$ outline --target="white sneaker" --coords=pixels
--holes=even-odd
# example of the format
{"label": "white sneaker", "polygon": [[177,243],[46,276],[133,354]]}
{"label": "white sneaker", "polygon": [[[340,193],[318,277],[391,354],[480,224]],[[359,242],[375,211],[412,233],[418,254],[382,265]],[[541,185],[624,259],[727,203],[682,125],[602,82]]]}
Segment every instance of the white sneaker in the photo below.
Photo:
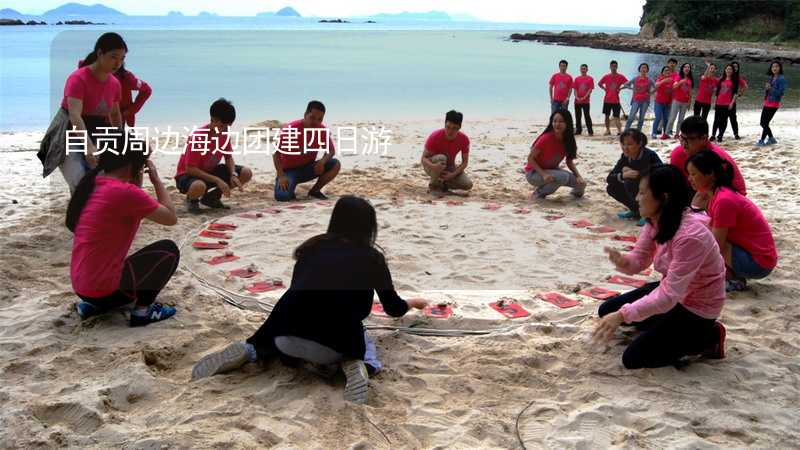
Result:
{"label": "white sneaker", "polygon": [[344,391],[344,399],[355,404],[365,404],[368,399],[368,392],[369,384],[368,373],[365,365],[362,360],[349,360],[342,363],[342,369],[346,377],[346,385]]}

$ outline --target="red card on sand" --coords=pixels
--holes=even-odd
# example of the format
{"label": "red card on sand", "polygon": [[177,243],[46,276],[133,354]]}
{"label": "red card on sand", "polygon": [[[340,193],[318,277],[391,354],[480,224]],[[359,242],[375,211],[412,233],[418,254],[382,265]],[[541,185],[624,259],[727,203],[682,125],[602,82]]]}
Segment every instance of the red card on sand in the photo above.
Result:
{"label": "red card on sand", "polygon": [[501,204],[493,203],[488,203],[482,207],[482,209],[491,211],[495,211],[503,207],[502,206]]}
{"label": "red card on sand", "polygon": [[227,247],[227,243],[217,242],[202,242],[198,241],[193,243],[193,247],[197,249],[223,249]]}
{"label": "red card on sand", "polygon": [[274,283],[271,281],[261,281],[255,283],[251,285],[246,288],[249,292],[254,294],[272,291],[283,288],[283,283]]}
{"label": "red card on sand", "polygon": [[244,278],[245,279],[254,277],[261,274],[261,272],[255,271],[248,268],[243,268],[239,269],[236,269],[229,272],[228,275],[232,277]]}
{"label": "red card on sand", "polygon": [[560,308],[568,308],[580,305],[580,302],[557,292],[546,292],[538,294],[539,298]]}
{"label": "red card on sand", "polygon": [[612,275],[607,278],[607,281],[611,283],[625,285],[637,288],[644,286],[646,283],[646,281],[625,276],[617,275]]}
{"label": "red card on sand", "polygon": [[502,299],[496,302],[489,303],[490,307],[504,316],[511,319],[516,318],[526,317],[531,314],[527,311],[519,304],[510,299]]}
{"label": "red card on sand", "polygon": [[596,226],[598,227],[593,227],[589,228],[590,231],[598,233],[610,233],[615,231],[617,230],[613,228],[608,226]]}
{"label": "red card on sand", "polygon": [[287,206],[288,209],[292,209],[296,210],[303,209],[306,207],[304,205],[296,204],[292,205]]}
{"label": "red card on sand", "polygon": [[585,219],[581,219],[581,220],[570,222],[570,223],[573,227],[580,228],[585,228],[590,227],[594,224],[593,223]]}
{"label": "red card on sand", "polygon": [[459,200],[448,200],[447,203],[448,206],[460,206],[464,204],[464,202]]}
{"label": "red card on sand", "polygon": [[553,221],[561,219],[565,216],[562,215],[548,215],[544,216],[544,218],[549,221]]}
{"label": "red card on sand", "polygon": [[278,214],[282,211],[280,209],[271,207],[269,208],[268,208],[261,210],[261,212],[269,214]]}
{"label": "red card on sand", "polygon": [[424,309],[424,314],[429,317],[445,319],[450,317],[453,313],[451,305],[432,305],[434,306],[429,306]]}
{"label": "red card on sand", "polygon": [[230,239],[233,237],[232,236],[226,233],[218,231],[208,230],[204,230],[200,232],[199,236],[217,239]]}
{"label": "red card on sand", "polygon": [[213,265],[218,265],[223,263],[235,261],[239,259],[239,257],[234,255],[220,255],[212,258],[206,261],[208,264]]}
{"label": "red card on sand", "polygon": [[237,217],[249,219],[256,219],[261,218],[263,217],[263,213],[259,212],[246,212],[248,213],[244,213],[237,215]]}
{"label": "red card on sand", "polygon": [[329,207],[334,205],[333,202],[329,201],[317,201],[314,203],[318,206]]}
{"label": "red card on sand", "polygon": [[237,227],[236,225],[232,224],[217,222],[216,222],[209,224],[208,229],[212,230],[221,231],[231,231],[236,229]]}
{"label": "red card on sand", "polygon": [[628,235],[615,235],[610,239],[617,241],[631,242],[634,243],[638,240],[636,236]]}
{"label": "red card on sand", "polygon": [[514,213],[521,214],[528,214],[532,211],[529,208],[521,207],[514,209]]}
{"label": "red card on sand", "polygon": [[599,300],[606,300],[613,297],[617,296],[621,293],[611,290],[600,287],[592,287],[580,291],[578,294],[589,297]]}
{"label": "red card on sand", "polygon": [[380,316],[387,316],[383,307],[382,304],[378,303],[373,303],[372,308],[371,310],[372,314]]}

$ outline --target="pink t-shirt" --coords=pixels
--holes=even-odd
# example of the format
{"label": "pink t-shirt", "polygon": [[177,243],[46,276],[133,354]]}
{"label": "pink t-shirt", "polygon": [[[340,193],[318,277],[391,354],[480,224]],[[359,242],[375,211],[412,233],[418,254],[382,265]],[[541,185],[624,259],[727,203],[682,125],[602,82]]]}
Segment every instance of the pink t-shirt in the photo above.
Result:
{"label": "pink t-shirt", "polygon": [[425,143],[425,150],[430,156],[442,154],[447,157],[447,168],[451,168],[455,167],[455,157],[460,153],[462,159],[469,154],[470,140],[465,134],[459,131],[453,140],[448,140],[444,129],[438,129],[430,134]]}
{"label": "pink t-shirt", "polygon": [[654,84],[650,78],[646,77],[637,76],[633,81],[633,92],[634,90],[632,101],[637,102],[644,102],[650,100],[650,91]]}
{"label": "pink t-shirt", "polygon": [[665,80],[669,80],[668,82],[664,82],[659,86],[657,88],[655,98],[656,102],[663,105],[665,104],[667,105],[671,104],[672,100],[672,94],[674,79],[670,76],[668,77],[661,75],[658,78],[657,83]]}
{"label": "pink t-shirt", "polygon": [[576,97],[575,102],[577,104],[590,104],[590,98],[588,97],[584,100],[578,100],[579,97],[583,97],[588,93],[590,89],[595,89],[594,81],[592,77],[588,75],[584,76],[582,75],[575,78],[574,81],[573,86],[575,90]]}
{"label": "pink t-shirt", "polygon": [[113,105],[120,102],[121,98],[121,87],[120,83],[115,76],[109,75],[104,82],[98,81],[92,74],[90,65],[77,69],[70,74],[65,83],[64,94],[61,104],[62,108],[68,109],[68,97],[80,99],[83,103],[81,115],[88,116],[99,116],[104,117],[108,116],[111,112]]}
{"label": "pink t-shirt", "polygon": [[[723,149],[717,146],[716,144],[709,142],[709,146],[708,149],[714,152],[723,159],[731,164],[734,174],[733,181],[733,185],[742,195],[746,195],[746,190],[745,181],[736,163],[730,155]],[[678,145],[670,154],[670,164],[679,168],[686,178],[688,184],[688,173],[685,168],[685,165],[689,158],[688,154],[682,145]]]}
{"label": "pink t-shirt", "polygon": [[731,102],[733,97],[733,80],[728,79],[721,82],[718,94],[717,93],[716,105],[724,106],[728,106]]}
{"label": "pink t-shirt", "polygon": [[689,77],[678,81],[685,81],[676,87],[673,87],[673,99],[680,103],[686,103],[690,102],[692,89],[692,81]]}
{"label": "pink t-shirt", "polygon": [[777,264],[778,255],[770,227],[759,208],[749,199],[728,188],[723,187],[717,190],[709,202],[707,210],[711,220],[711,228],[728,228],[727,240],[732,244],[742,248],[749,253],[757,264],[766,269],[773,269]]}
{"label": "pink t-shirt", "polygon": [[[547,170],[552,169],[557,169],[566,156],[566,150],[562,142],[556,136],[553,132],[547,132],[539,136],[532,145],[532,147],[541,150],[535,160],[538,165],[543,169]],[[527,172],[534,170],[531,164],[526,163],[525,170]]]}
{"label": "pink t-shirt", "polygon": [[553,74],[548,84],[554,88],[553,95],[553,100],[556,101],[562,102],[566,100],[573,85],[573,79],[571,75],[565,73],[563,74],[560,72]]}
{"label": "pink t-shirt", "polygon": [[[123,119],[128,126],[135,127],[135,115],[139,112],[146,101],[152,95],[152,90],[148,84],[142,80],[137,78],[132,72],[126,71],[121,83],[121,94],[120,109],[123,111],[127,110],[127,113],[123,115]],[[132,92],[137,91],[138,93],[134,102]]]}
{"label": "pink t-shirt", "polygon": [[77,294],[87,297],[96,298],[108,295],[118,290],[125,259],[140,225],[141,220],[157,209],[160,204],[138,186],[108,177],[97,176],[95,188],[81,213],[74,234],[70,270],[73,289]]}
{"label": "pink t-shirt", "polygon": [[696,97],[696,101],[710,105],[713,96],[719,79],[715,77],[708,77],[706,78],[702,78],[698,86]]}
{"label": "pink t-shirt", "polygon": [[703,214],[693,213],[687,210],[683,215],[680,226],[672,239],[664,244],[658,244],[655,240],[658,227],[649,223],[644,225],[633,251],[623,256],[628,263],[626,274],[635,275],[653,263],[654,269],[663,275],[660,285],[649,294],[634,302],[624,305],[620,311],[626,323],[639,322],[651,316],[668,312],[679,303],[692,313],[707,319],[715,319],[719,317],[725,301],[725,265],[717,243],[708,225],[709,218]]}
{"label": "pink t-shirt", "polygon": [[679,81],[680,77],[680,73],[678,72],[673,72],[670,76],[673,81],[674,82],[675,82]]}
{"label": "pink t-shirt", "polygon": [[233,153],[231,142],[234,138],[231,136],[223,134],[214,138],[209,138],[210,128],[210,123],[192,132],[187,141],[185,148],[179,159],[175,176],[177,178],[187,172],[187,166],[196,167],[208,173],[212,172],[224,157]]}
{"label": "pink t-shirt", "polygon": [[[303,119],[299,119],[289,123],[281,130],[277,146],[278,150],[278,156],[282,169],[291,169],[307,165],[315,162],[318,154],[326,151],[332,155],[336,153],[331,133],[323,123],[319,129],[312,129],[306,130],[303,124]],[[327,149],[322,140],[327,136]]]}
{"label": "pink t-shirt", "polygon": [[602,77],[598,84],[598,86],[606,88],[605,89],[604,103],[615,104],[620,104],[619,91],[620,87],[629,81],[624,75],[617,73],[616,74],[608,73]]}

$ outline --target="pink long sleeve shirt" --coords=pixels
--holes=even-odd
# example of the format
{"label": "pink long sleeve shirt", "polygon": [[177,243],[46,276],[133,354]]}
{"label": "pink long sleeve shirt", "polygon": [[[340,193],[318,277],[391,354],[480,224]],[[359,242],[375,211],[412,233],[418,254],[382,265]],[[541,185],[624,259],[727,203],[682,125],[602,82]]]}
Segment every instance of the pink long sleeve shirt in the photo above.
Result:
{"label": "pink long sleeve shirt", "polygon": [[639,322],[653,315],[666,313],[679,303],[692,313],[707,319],[716,319],[721,313],[725,298],[725,265],[717,243],[708,225],[710,219],[704,214],[694,213],[687,210],[684,214],[679,229],[671,240],[663,244],[658,244],[655,240],[658,228],[648,223],[643,228],[632,252],[625,255],[627,266],[623,272],[629,275],[639,273],[653,263],[655,270],[663,275],[660,285],[649,294],[633,303],[624,305],[620,311],[626,323]]}

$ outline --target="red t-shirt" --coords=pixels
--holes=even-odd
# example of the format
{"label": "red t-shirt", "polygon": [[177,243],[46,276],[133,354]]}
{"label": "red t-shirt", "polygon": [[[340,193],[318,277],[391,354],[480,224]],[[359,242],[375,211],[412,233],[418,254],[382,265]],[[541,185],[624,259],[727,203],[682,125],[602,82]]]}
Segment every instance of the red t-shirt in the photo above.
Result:
{"label": "red t-shirt", "polygon": [[119,289],[119,285],[122,274],[124,261],[140,225],[141,220],[157,209],[160,204],[138,186],[105,176],[97,176],[95,188],[81,213],[74,233],[70,272],[74,291],[83,296],[95,298],[106,296]]}
{"label": "red t-shirt", "polygon": [[575,104],[590,104],[590,98],[588,97],[584,100],[578,100],[578,98],[583,96],[587,94],[590,90],[595,88],[594,81],[592,77],[588,75],[584,76],[582,75],[575,78],[574,81],[573,86],[576,92]]}
{"label": "red t-shirt", "polygon": [[776,266],[778,257],[770,227],[759,208],[749,199],[728,188],[723,187],[717,190],[709,202],[707,211],[711,219],[711,228],[728,228],[727,240],[732,244],[742,248],[749,253],[757,264],[766,269],[771,269]]}
{"label": "red t-shirt", "polygon": [[104,117],[108,116],[111,112],[113,105],[120,102],[121,98],[121,85],[114,75],[109,75],[105,81],[101,82],[95,78],[92,74],[90,66],[85,66],[77,69],[70,74],[65,83],[64,94],[61,104],[62,108],[68,109],[68,97],[79,99],[83,102],[81,115],[88,116],[99,116]]}
{"label": "red t-shirt", "polygon": [[462,161],[465,156],[469,154],[470,140],[465,134],[459,131],[456,136],[452,141],[447,139],[445,129],[438,129],[430,134],[425,143],[425,149],[431,156],[441,154],[446,155],[447,159],[447,167],[451,168],[455,167],[455,158],[457,154],[461,153]]}
{"label": "red t-shirt", "polygon": [[689,78],[685,78],[677,81],[686,81],[678,86],[673,88],[673,99],[678,102],[683,103],[688,103],[691,98],[692,84],[692,80]]}
{"label": "red t-shirt", "polygon": [[670,77],[674,81],[672,82],[676,82],[679,81],[680,77],[680,73],[678,72],[673,72]]}
{"label": "red t-shirt", "polygon": [[672,76],[667,77],[662,75],[660,75],[656,81],[660,82],[664,80],[669,80],[669,82],[665,82],[658,86],[656,92],[655,99],[657,103],[664,105],[664,104],[669,105],[672,101],[672,93],[674,80]]}
{"label": "red t-shirt", "polygon": [[560,72],[553,74],[548,84],[554,88],[553,93],[553,100],[555,101],[562,102],[566,100],[573,85],[573,79],[571,75],[565,73],[563,74]]}
{"label": "red t-shirt", "polygon": [[727,106],[731,103],[733,96],[733,80],[728,79],[721,82],[719,91],[717,95],[716,104],[722,106]]}
{"label": "red t-shirt", "polygon": [[719,78],[715,77],[708,77],[706,78],[702,78],[698,86],[698,90],[696,96],[696,101],[707,104],[711,104],[712,96],[714,95]]}
{"label": "red t-shirt", "polygon": [[[557,169],[566,156],[566,150],[562,142],[556,136],[553,132],[548,132],[540,135],[533,143],[531,147],[541,150],[535,160],[539,167],[546,170],[553,169]],[[527,172],[534,170],[531,164],[526,163],[525,170]]]}
{"label": "red t-shirt", "polygon": [[216,137],[209,137],[210,129],[209,131],[210,124],[207,124],[196,130],[188,137],[186,145],[177,165],[175,177],[176,179],[187,172],[187,166],[193,166],[209,173],[217,166],[225,155],[225,153],[232,154],[231,137],[223,134]]}
{"label": "red t-shirt", "polygon": [[650,91],[654,84],[652,80],[647,77],[637,76],[633,82],[633,92],[634,90],[632,101],[637,102],[644,102],[650,100]]}
{"label": "red t-shirt", "polygon": [[[304,166],[315,162],[317,158],[317,154],[326,150],[332,154],[336,153],[331,133],[324,124],[317,130],[308,129],[307,133],[301,118],[288,124],[281,130],[277,147],[279,149],[278,156],[281,166],[285,170]],[[327,150],[323,143],[323,139],[327,133]]]}
{"label": "red t-shirt", "polygon": [[[127,125],[132,127],[135,126],[135,114],[139,112],[145,102],[152,95],[152,90],[148,84],[142,80],[138,79],[132,72],[126,71],[121,83],[121,92],[120,109],[124,111],[128,109],[127,114],[123,115],[123,119]],[[132,92],[133,90],[139,92],[134,103]]]}
{"label": "red t-shirt", "polygon": [[597,86],[605,87],[604,103],[615,104],[620,104],[619,91],[620,87],[629,81],[624,75],[617,73],[615,74],[609,73],[602,77]]}
{"label": "red t-shirt", "polygon": [[[736,163],[730,155],[724,150],[713,143],[709,143],[709,150],[713,151],[723,159],[731,164],[734,174],[732,183],[736,190],[743,195],[746,195],[746,190],[745,181]],[[689,158],[688,154],[682,145],[678,145],[671,153],[670,158],[670,164],[679,168],[686,178],[688,184],[688,173],[685,168],[685,165]]]}

